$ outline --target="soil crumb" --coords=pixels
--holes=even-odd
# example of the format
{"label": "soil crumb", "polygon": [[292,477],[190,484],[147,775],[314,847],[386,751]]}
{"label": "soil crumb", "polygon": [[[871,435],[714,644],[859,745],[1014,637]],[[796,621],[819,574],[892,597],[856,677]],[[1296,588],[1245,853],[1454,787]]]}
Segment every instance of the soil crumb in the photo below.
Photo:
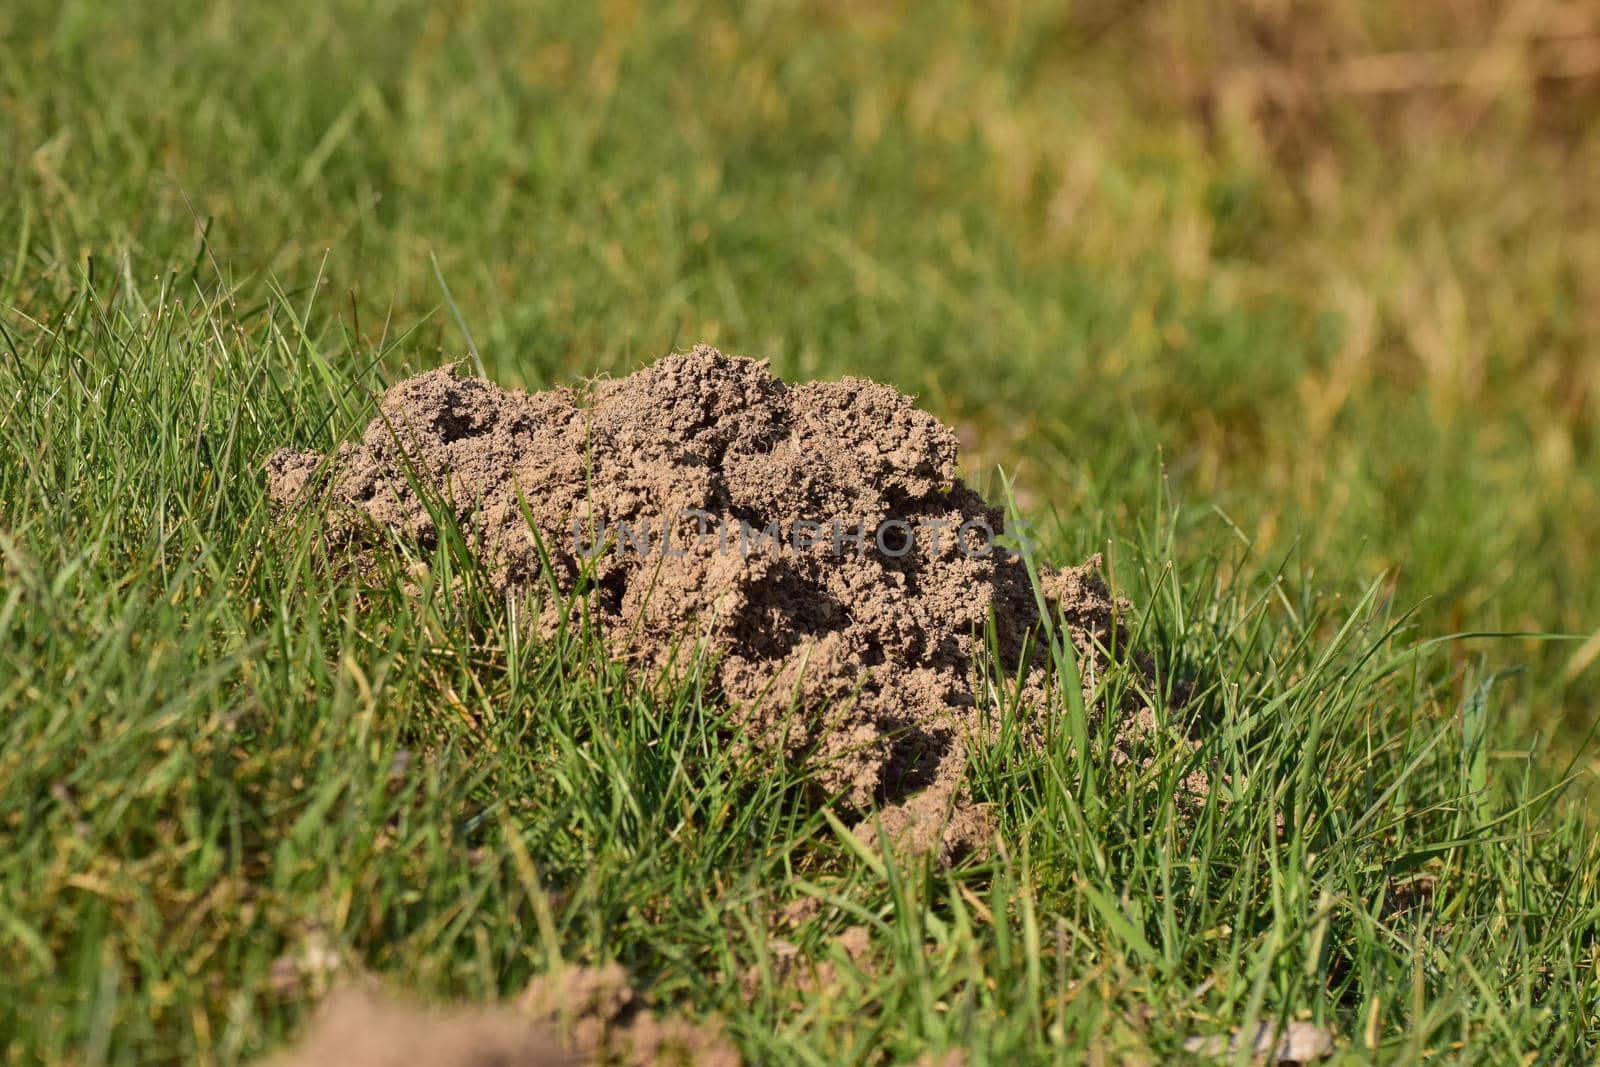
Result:
{"label": "soil crumb", "polygon": [[[998,544],[1005,518],[958,478],[956,434],[898,391],[862,378],[786,385],[761,361],[730,357],[702,344],[620,379],[527,395],[443,368],[394,384],[362,437],[327,456],[283,449],[268,464],[270,494],[286,512],[314,499],[333,539],[364,544],[389,536],[431,548],[441,513],[461,528],[497,589],[529,595],[587,593],[590,615],[616,654],[653,671],[681,669],[691,648],[712,652],[717,693],[736,711],[747,753],[803,772],[860,819],[858,835],[874,837],[873,812],[894,841],[952,858],[989,844],[992,821],[963,785],[969,740],[993,728],[992,700],[977,691],[974,667],[989,625],[1007,673],[1028,658],[1025,689],[1042,698],[1050,657],[1037,636],[1039,604],[1022,558]],[[1086,696],[1127,643],[1096,558],[1079,567],[1040,572],[1042,594],[1073,640]],[[560,624],[560,604],[546,596],[539,617],[547,633]],[[1044,736],[1043,699],[1033,699],[1032,737]],[[1114,711],[1131,723],[1150,710],[1134,704]]]}

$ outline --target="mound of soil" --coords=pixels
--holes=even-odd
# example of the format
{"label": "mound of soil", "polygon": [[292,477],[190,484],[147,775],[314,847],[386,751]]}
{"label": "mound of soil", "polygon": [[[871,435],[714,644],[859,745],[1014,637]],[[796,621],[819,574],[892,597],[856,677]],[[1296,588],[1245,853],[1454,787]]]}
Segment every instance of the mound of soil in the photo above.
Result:
{"label": "mound of soil", "polygon": [[[715,679],[754,752],[806,769],[818,786],[861,815],[876,811],[893,837],[950,856],[988,842],[988,818],[961,787],[968,739],[990,728],[974,686],[974,662],[991,619],[1002,660],[1012,672],[1031,646],[1030,686],[1042,693],[1048,656],[1027,638],[1040,621],[1039,604],[1021,558],[995,544],[1004,517],[958,479],[956,435],[893,388],[862,379],[785,384],[766,365],[699,346],[623,378],[529,395],[442,368],[393,385],[360,441],[343,444],[332,457],[284,449],[269,460],[270,495],[290,511],[310,498],[331,499],[319,512],[334,538],[361,541],[393,535],[427,547],[435,542],[440,507],[461,526],[495,584],[508,592],[589,591],[592,615],[616,653],[651,669],[672,669],[693,646],[715,653]],[[1125,648],[1115,605],[1092,560],[1083,566],[1041,573],[1042,592],[1074,640],[1086,695],[1109,664],[1106,650]],[[556,626],[560,607],[547,597],[542,625]]]}

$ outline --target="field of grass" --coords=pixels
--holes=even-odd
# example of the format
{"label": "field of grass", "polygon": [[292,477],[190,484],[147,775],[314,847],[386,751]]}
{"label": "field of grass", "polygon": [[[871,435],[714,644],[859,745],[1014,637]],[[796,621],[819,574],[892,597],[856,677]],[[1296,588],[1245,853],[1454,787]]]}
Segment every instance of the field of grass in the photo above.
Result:
{"label": "field of grass", "polygon": [[[1174,3],[498,3],[14,0],[0,7],[0,1036],[7,1063],[242,1063],[289,1038],[342,965],[439,999],[507,999],[556,962],[620,961],[664,1005],[721,1018],[749,1062],[884,1063],[957,1047],[973,1062],[1166,1062],[1191,1038],[1301,1018],[1330,1029],[1350,1062],[1585,1061],[1600,1043],[1600,841],[1590,814],[1600,702],[1600,84],[1581,62],[1600,29],[1586,4]],[[357,585],[322,566],[314,529],[273,525],[261,465],[277,446],[324,449],[364,425],[385,382],[472,353],[498,382],[534,387],[619,372],[699,340],[771,360],[786,378],[863,374],[896,384],[962,432],[975,479],[1003,466],[1057,561],[1104,550],[1162,676],[1191,682],[1201,753],[1119,766],[1101,738],[1085,752],[984,751],[972,786],[998,808],[1004,850],[954,870],[883,862],[802,800],[802,784],[737,758],[715,703],[609,665],[578,631],[546,644],[492,595],[406,594],[403,562]],[[798,1002],[772,981],[771,913],[803,896],[827,905],[789,938],[810,955],[852,923],[871,929],[876,965]],[[1173,801],[1197,761],[1229,778],[1198,812]],[[446,540],[434,573],[473,573]],[[768,978],[747,1002],[740,979],[752,966]]]}

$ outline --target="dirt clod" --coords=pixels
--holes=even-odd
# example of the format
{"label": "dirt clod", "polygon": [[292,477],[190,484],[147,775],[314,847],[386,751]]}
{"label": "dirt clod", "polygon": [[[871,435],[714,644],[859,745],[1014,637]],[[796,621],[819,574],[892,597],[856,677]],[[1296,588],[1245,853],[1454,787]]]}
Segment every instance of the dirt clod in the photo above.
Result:
{"label": "dirt clod", "polygon": [[[1004,517],[958,479],[956,434],[892,388],[863,379],[785,384],[766,365],[699,346],[623,378],[529,395],[442,368],[393,385],[362,437],[327,457],[284,449],[269,460],[270,495],[287,510],[328,493],[325,523],[335,539],[370,542],[376,534],[431,547],[437,539],[436,508],[460,525],[496,587],[509,592],[588,591],[593,613],[613,651],[647,669],[670,670],[692,645],[714,654],[719,695],[738,711],[746,751],[807,772],[818,787],[864,818],[859,833],[874,835],[866,814],[878,811],[891,838],[951,857],[989,842],[990,818],[962,784],[969,740],[989,727],[973,672],[990,618],[1007,671],[1031,648],[1030,686],[1041,694],[1049,656],[1027,638],[1041,621],[1037,598],[1021,558],[995,545]],[[1043,592],[1073,638],[1086,695],[1125,644],[1112,598],[1094,562],[1040,575]],[[553,629],[559,609],[547,601],[541,623]]]}
{"label": "dirt clod", "polygon": [[619,964],[596,967],[569,967],[535,978],[517,1004],[521,1012],[560,1037],[564,1045],[582,1056],[582,1062],[636,1067],[739,1067],[742,1058],[714,1020],[695,1022],[677,1015],[661,1015],[649,1009]]}

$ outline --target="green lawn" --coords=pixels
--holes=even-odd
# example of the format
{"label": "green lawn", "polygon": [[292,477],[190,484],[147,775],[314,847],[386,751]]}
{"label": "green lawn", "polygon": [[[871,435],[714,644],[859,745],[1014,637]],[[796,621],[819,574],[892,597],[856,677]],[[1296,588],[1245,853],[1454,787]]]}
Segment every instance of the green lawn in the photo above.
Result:
{"label": "green lawn", "polygon": [[[749,1062],[882,1063],[960,1047],[972,1063],[1168,1061],[1188,1037],[1298,1018],[1330,1028],[1350,1062],[1586,1060],[1600,1041],[1600,844],[1590,812],[1600,709],[1600,89],[1592,79],[1482,81],[1405,93],[1276,99],[1238,73],[1265,57],[1448,49],[1487,32],[1476,6],[1433,0],[1406,21],[1377,0],[1271,15],[1273,5],[921,3],[495,3],[8,0],[0,9],[0,1040],[8,1063],[244,1062],[291,1036],[332,976],[306,962],[338,959],[440,1000],[510,998],[554,962],[621,961],[665,1006],[721,1016]],[[999,810],[1004,850],[954,870],[888,864],[853,847],[794,781],[737,759],[715,704],[608,665],[579,631],[546,645],[491,595],[404,594],[403,561],[357,581],[327,566],[311,526],[274,527],[261,466],[277,446],[324,449],[363,426],[384,383],[472,352],[498,382],[535,387],[628,369],[699,340],[771,360],[790,379],[859,373],[895,384],[962,432],[976,481],[1003,466],[1057,561],[1105,550],[1161,675],[1190,683],[1201,752],[1118,766],[1105,743],[1038,754],[1002,744],[982,754],[972,787]],[[786,939],[817,955],[849,924],[871,928],[876,965],[798,1003],[769,981],[746,1003],[740,975],[771,960],[771,913],[803,896],[827,905]],[[1197,759],[1232,780],[1197,812],[1172,799]],[[1582,23],[1583,5],[1545,4],[1542,16]],[[472,570],[446,543],[434,568]]]}

